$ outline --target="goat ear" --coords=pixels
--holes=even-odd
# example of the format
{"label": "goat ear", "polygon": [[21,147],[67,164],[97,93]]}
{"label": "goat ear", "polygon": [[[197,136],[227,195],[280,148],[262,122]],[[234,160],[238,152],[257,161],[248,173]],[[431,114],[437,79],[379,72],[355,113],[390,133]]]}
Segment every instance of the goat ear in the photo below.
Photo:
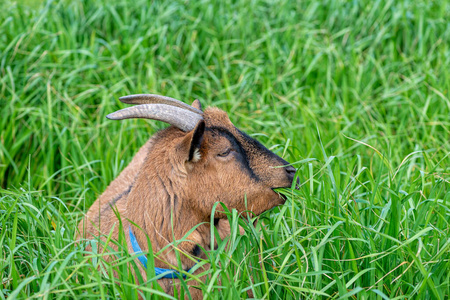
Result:
{"label": "goat ear", "polygon": [[185,149],[188,149],[188,157],[187,161],[192,162],[196,162],[200,160],[201,156],[200,152],[200,148],[205,130],[205,124],[204,120],[200,120],[192,131],[188,133],[183,142],[184,146],[185,144]]}
{"label": "goat ear", "polygon": [[199,100],[197,99],[195,100],[194,100],[191,106],[202,111],[202,106]]}

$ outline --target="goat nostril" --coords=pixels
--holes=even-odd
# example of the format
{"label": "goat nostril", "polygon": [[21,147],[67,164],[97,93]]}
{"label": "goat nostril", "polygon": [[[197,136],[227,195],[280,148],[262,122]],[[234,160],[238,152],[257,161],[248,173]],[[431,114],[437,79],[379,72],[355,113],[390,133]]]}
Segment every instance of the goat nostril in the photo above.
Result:
{"label": "goat nostril", "polygon": [[287,166],[285,169],[288,174],[293,175],[295,174],[296,170],[297,169],[291,166]]}
{"label": "goat nostril", "polygon": [[298,170],[292,166],[287,166],[285,169],[287,174],[289,177],[290,179],[290,177],[294,178],[295,174],[295,172]]}

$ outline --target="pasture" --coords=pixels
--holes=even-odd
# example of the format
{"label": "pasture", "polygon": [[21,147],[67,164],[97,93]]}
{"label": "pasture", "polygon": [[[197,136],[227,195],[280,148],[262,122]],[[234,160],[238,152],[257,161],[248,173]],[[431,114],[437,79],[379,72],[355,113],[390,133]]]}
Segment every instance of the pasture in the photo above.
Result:
{"label": "pasture", "polygon": [[[288,202],[260,216],[255,224],[231,210],[229,216],[234,234],[208,254],[207,280],[199,285],[207,299],[245,299],[249,289],[257,299],[444,299],[450,298],[450,3],[446,1],[313,1],[229,1],[161,1],[3,0],[0,12],[0,299],[138,299],[138,295],[158,299],[165,297],[154,278],[138,286],[132,274],[134,258],[122,248],[114,265],[105,262],[94,241],[92,252],[75,243],[76,226],[83,214],[152,134],[167,125],[160,122],[143,120],[109,121],[104,116],[126,106],[118,101],[119,96],[141,93],[153,93],[177,98],[189,104],[198,97],[204,106],[216,106],[228,112],[233,123],[298,168],[299,190],[282,190]],[[192,275],[183,280],[178,297],[188,295],[187,285],[200,279]],[[239,223],[247,234],[235,234]],[[154,254],[149,252],[150,267]]]}

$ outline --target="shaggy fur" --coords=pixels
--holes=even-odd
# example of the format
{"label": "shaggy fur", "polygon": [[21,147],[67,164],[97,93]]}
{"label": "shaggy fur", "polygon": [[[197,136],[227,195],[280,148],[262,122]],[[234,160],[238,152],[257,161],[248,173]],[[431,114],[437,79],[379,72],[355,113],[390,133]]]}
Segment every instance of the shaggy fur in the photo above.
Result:
{"label": "shaggy fur", "polygon": [[[257,215],[276,206],[284,203],[284,199],[274,192],[274,188],[291,186],[295,171],[294,167],[285,167],[288,163],[267,149],[257,141],[237,129],[231,122],[225,112],[215,108],[209,108],[204,111],[203,118],[191,132],[185,132],[172,126],[155,134],[139,151],[130,163],[90,208],[85,217],[79,224],[79,230],[85,238],[109,234],[114,225],[113,238],[118,239],[118,221],[112,207],[118,211],[124,228],[129,228],[129,220],[140,226],[149,237],[152,243],[152,251],[156,253],[172,242],[181,238],[196,225],[201,224],[189,236],[187,241],[178,245],[179,250],[200,257],[204,256],[199,247],[209,250],[211,240],[209,224],[213,205],[218,201],[222,202],[230,209],[235,209],[240,212],[249,209]],[[155,261],[155,266],[163,268],[170,268],[178,265],[173,248],[168,247]],[[229,234],[230,228],[225,215],[220,210],[215,212],[216,226],[222,238]],[[179,280],[161,279],[159,283],[167,293],[173,294],[173,286]],[[133,227],[137,239],[143,251],[148,250],[144,232]],[[186,270],[191,268],[196,262],[181,254],[182,267]],[[194,299],[203,298],[200,290],[191,287],[190,291]],[[140,266],[141,276],[146,280],[146,271]],[[130,245],[128,233],[126,242]],[[200,107],[198,102],[194,106]],[[129,252],[133,252],[129,245]]]}

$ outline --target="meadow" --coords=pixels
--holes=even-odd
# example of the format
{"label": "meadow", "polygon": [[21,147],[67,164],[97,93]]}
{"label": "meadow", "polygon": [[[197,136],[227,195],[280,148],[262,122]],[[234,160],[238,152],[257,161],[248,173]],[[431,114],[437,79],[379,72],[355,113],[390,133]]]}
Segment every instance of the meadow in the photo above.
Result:
{"label": "meadow", "polygon": [[[165,124],[145,120],[109,121],[104,116],[126,106],[117,100],[122,95],[145,93],[167,95],[189,103],[198,98],[206,106],[216,106],[228,112],[232,122],[298,168],[299,190],[284,189],[287,203],[261,215],[255,224],[231,210],[229,217],[234,233],[202,262],[212,264],[200,286],[206,299],[245,299],[250,289],[256,299],[449,299],[450,288],[450,1],[427,1],[263,0],[241,1],[54,0],[2,1],[0,13],[0,299],[137,299],[139,294],[149,299],[172,298],[161,291],[153,275],[147,283],[137,286],[132,275],[134,257],[121,248],[115,266],[105,262],[94,241],[75,244],[76,226],[88,208],[131,159],[143,143]],[[190,274],[183,282],[175,297],[189,296],[187,286],[200,278]],[[235,234],[238,223],[245,229],[246,235]],[[89,243],[95,247],[87,253],[83,246]]]}

